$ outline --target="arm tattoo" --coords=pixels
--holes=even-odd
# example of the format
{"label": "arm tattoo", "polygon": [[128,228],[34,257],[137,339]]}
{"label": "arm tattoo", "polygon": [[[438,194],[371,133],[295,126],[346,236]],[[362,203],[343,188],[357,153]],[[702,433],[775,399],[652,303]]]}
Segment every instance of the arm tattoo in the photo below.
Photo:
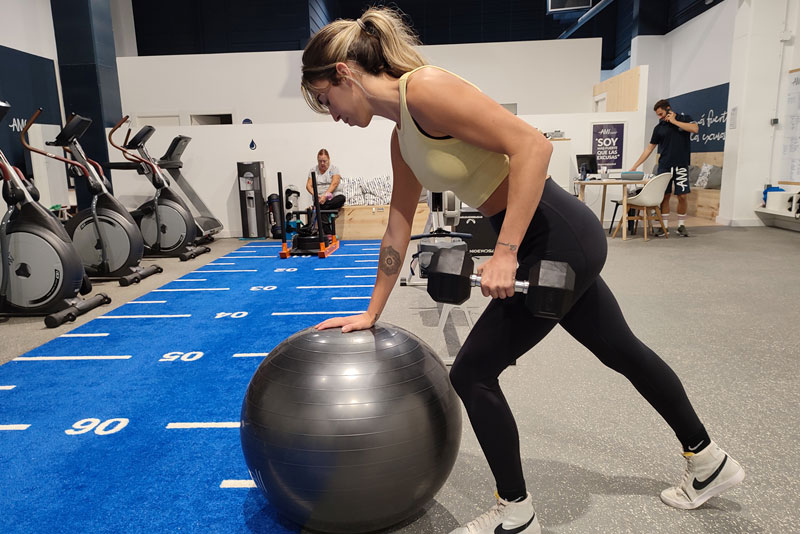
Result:
{"label": "arm tattoo", "polygon": [[398,252],[391,246],[386,246],[381,249],[379,265],[380,270],[385,274],[390,275],[396,275],[400,270],[402,265],[402,261]]}
{"label": "arm tattoo", "polygon": [[502,242],[500,242],[498,240],[497,245],[507,246],[513,252],[517,251],[518,247],[519,246],[514,244]]}

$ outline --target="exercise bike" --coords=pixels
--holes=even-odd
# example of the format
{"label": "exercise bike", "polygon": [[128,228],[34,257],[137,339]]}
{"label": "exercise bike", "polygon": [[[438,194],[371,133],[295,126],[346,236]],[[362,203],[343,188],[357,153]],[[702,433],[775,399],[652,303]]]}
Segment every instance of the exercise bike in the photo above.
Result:
{"label": "exercise bike", "polygon": [[[180,196],[170,188],[170,180],[148,152],[145,145],[156,130],[151,126],[144,127],[129,141],[130,128],[123,147],[113,141],[113,134],[129,119],[127,115],[113,127],[108,136],[109,143],[122,152],[124,158],[132,163],[109,163],[109,169],[134,169],[148,179],[155,189],[154,197],[131,212],[143,235],[145,247],[144,254],[150,257],[179,257],[183,262],[212,250],[206,246],[196,246],[198,235],[198,226],[189,208]],[[138,151],[139,155],[132,153],[134,149]]]}
{"label": "exercise bike", "polygon": [[[0,224],[0,316],[0,321],[12,317],[44,316],[45,326],[54,328],[99,306],[112,302],[106,294],[100,293],[87,299],[81,299],[78,295],[91,292],[91,284],[85,274],[78,254],[61,222],[48,210],[38,202],[39,192],[35,187],[17,168],[13,167],[0,150],[0,174],[2,178],[2,194],[8,208]],[[8,103],[0,101],[0,121],[5,116],[10,108]]]}
{"label": "exercise bike", "polygon": [[69,119],[54,141],[45,143],[49,146],[60,146],[74,158],[68,159],[31,146],[25,139],[25,135],[41,113],[39,108],[28,121],[21,134],[22,143],[28,150],[66,163],[72,176],[86,178],[92,197],[91,207],[82,210],[65,223],[66,229],[80,255],[85,271],[92,280],[117,280],[121,286],[127,286],[164,270],[160,266],[154,265],[144,268],[139,266],[144,250],[142,235],[135,221],[124,207],[109,191],[110,185],[99,164],[86,156],[78,140],[92,123],[90,119],[74,114]]}

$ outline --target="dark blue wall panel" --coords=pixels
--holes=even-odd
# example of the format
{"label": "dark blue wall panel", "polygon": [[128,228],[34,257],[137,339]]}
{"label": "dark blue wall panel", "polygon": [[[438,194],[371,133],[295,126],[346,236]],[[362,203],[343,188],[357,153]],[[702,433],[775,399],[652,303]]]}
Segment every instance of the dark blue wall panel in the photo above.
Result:
{"label": "dark blue wall panel", "polygon": [[138,52],[140,56],[290,50],[302,49],[310,36],[309,13],[309,1],[261,0],[242,0],[234,1],[204,0],[135,0],[133,6]]}
{"label": "dark blue wall panel", "polygon": [[699,131],[697,135],[692,134],[691,152],[724,152],[727,117],[729,83],[719,85],[668,98],[673,110],[677,113],[689,114],[699,125]]}
{"label": "dark blue wall panel", "polygon": [[311,36],[333,20],[331,15],[330,0],[308,0],[309,23],[310,27],[309,33]]}
{"label": "dark blue wall panel", "polygon": [[19,132],[29,118],[40,106],[44,110],[37,123],[60,125],[61,119],[54,61],[6,47],[0,46],[0,72],[5,73],[0,78],[0,100],[11,103],[11,110],[0,124],[0,148],[13,165],[20,167],[29,175],[25,162],[24,151],[19,138]]}
{"label": "dark blue wall panel", "polygon": [[[67,115],[75,113],[92,119],[93,123],[80,142],[89,157],[100,162],[107,162],[109,158],[104,127],[112,127],[120,119],[122,114],[116,65],[116,56],[111,19],[109,0],[51,0],[51,4],[57,48],[64,106]],[[91,198],[83,180],[77,180],[76,185],[76,195],[79,208],[83,209],[90,204]]]}
{"label": "dark blue wall panel", "polygon": [[[400,9],[426,45],[555,39],[588,10],[548,14],[546,0],[298,0],[228,0],[133,0],[133,5],[139,55],[185,54],[302,49],[309,37],[328,21],[338,18],[356,19],[370,5],[388,5]],[[631,38],[640,35],[663,35],[724,0],[688,0],[615,0],[587,22],[572,37],[601,37],[603,41],[602,69],[612,69],[629,57]],[[592,0],[595,6],[602,0]]]}

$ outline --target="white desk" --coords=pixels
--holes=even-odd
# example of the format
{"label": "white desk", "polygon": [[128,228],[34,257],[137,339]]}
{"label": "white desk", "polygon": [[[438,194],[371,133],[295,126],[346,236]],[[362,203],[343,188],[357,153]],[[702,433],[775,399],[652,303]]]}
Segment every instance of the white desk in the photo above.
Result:
{"label": "white desk", "polygon": [[[604,180],[585,180],[587,181],[576,180],[575,183],[579,185],[579,192],[578,196],[579,200],[583,201],[586,186],[593,185],[602,186],[602,197],[600,221],[603,225],[607,188],[610,185],[622,185],[622,218],[623,240],[627,240],[627,226],[628,212],[627,201],[628,195],[626,186],[631,185],[642,185],[647,183],[650,179],[636,180],[606,179]],[[645,232],[648,230],[645,228]]]}

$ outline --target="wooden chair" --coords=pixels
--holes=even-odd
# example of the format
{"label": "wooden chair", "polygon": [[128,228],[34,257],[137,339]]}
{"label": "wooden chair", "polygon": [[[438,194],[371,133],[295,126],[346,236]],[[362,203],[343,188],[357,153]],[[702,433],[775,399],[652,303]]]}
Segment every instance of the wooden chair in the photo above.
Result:
{"label": "wooden chair", "polygon": [[[672,176],[672,173],[663,173],[650,180],[642,189],[638,194],[631,196],[627,198],[627,207],[636,211],[635,215],[627,217],[629,221],[631,220],[635,221],[633,233],[635,234],[638,228],[638,221],[643,221],[644,225],[644,236],[645,242],[648,238],[648,233],[652,229],[653,219],[648,217],[650,210],[654,210],[656,215],[656,219],[660,224],[665,233],[665,237],[668,237],[668,233],[664,225],[660,206],[665,194],[667,185]],[[623,216],[620,220],[612,236],[615,237],[620,230],[625,219]]]}

